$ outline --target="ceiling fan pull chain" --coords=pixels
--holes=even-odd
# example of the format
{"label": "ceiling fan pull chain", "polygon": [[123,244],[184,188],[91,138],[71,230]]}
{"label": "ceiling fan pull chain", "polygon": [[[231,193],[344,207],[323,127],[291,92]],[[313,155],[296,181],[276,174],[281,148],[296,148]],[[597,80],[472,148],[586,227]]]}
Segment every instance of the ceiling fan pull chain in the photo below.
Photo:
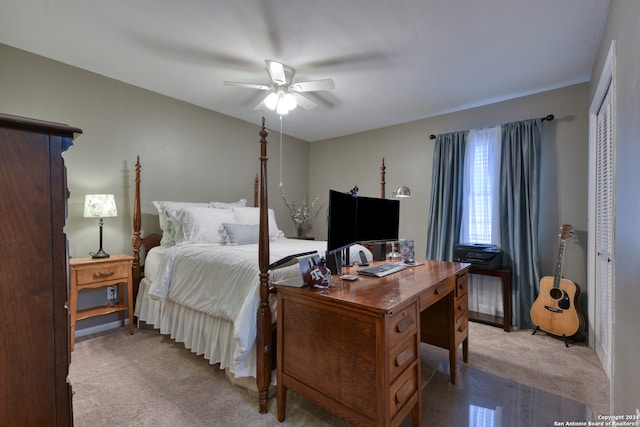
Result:
{"label": "ceiling fan pull chain", "polygon": [[283,142],[282,132],[283,126],[282,121],[283,123],[283,119],[282,115],[279,115],[280,121],[280,173],[280,182],[279,184],[282,189],[283,185],[283,172],[282,174],[283,168]]}

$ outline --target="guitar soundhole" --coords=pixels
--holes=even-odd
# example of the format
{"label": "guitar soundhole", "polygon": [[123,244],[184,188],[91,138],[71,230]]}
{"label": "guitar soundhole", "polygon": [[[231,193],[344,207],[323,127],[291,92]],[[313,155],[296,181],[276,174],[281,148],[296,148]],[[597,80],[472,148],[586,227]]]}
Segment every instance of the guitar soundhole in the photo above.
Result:
{"label": "guitar soundhole", "polygon": [[560,300],[563,296],[563,292],[561,289],[557,288],[552,288],[550,291],[550,295],[553,299],[558,300]]}
{"label": "guitar soundhole", "polygon": [[559,288],[551,288],[549,293],[552,298],[558,302],[558,307],[565,310],[570,308],[570,300],[568,294],[563,290]]}
{"label": "guitar soundhole", "polygon": [[570,301],[569,296],[565,293],[563,291],[564,297],[558,302],[558,306],[562,309],[566,310],[570,308]]}

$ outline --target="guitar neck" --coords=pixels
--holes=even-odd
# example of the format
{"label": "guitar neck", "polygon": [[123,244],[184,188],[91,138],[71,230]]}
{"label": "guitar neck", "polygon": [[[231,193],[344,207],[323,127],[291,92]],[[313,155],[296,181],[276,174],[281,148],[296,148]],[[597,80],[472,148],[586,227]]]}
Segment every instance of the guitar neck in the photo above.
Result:
{"label": "guitar neck", "polygon": [[562,267],[564,254],[565,244],[565,240],[561,240],[560,242],[556,264],[553,288],[560,288],[560,282],[562,275]]}
{"label": "guitar neck", "polygon": [[560,286],[563,259],[564,255],[565,244],[566,240],[572,232],[573,228],[570,224],[564,224],[561,229],[560,238],[560,242],[558,251],[558,255],[556,263],[556,267],[553,288],[559,288]]}

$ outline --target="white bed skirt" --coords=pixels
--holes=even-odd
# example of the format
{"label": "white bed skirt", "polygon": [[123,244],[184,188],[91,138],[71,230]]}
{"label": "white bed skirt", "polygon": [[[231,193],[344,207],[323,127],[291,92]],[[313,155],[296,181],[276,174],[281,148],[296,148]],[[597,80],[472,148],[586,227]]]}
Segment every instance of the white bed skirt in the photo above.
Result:
{"label": "white bed skirt", "polygon": [[246,377],[251,377],[252,387],[255,388],[256,366],[256,355],[254,349],[250,350],[250,354],[246,361],[239,365],[234,364],[234,327],[232,323],[224,319],[211,316],[205,313],[199,312],[168,300],[163,302],[150,298],[147,293],[150,283],[147,279],[143,279],[140,284],[135,307],[135,314],[139,320],[148,324],[159,330],[161,334],[168,335],[177,342],[183,343],[186,348],[208,360],[210,364],[219,364],[221,369],[225,369],[231,380]]}

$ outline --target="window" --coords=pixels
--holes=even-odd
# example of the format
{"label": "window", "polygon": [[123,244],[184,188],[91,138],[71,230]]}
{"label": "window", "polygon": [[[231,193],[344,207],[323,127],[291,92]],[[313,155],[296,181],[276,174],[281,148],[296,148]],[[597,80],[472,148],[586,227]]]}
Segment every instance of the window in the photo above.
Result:
{"label": "window", "polygon": [[493,127],[493,128],[469,131],[466,146],[463,185],[463,212],[460,236],[460,243],[499,244],[499,191],[501,140],[501,126]]}

